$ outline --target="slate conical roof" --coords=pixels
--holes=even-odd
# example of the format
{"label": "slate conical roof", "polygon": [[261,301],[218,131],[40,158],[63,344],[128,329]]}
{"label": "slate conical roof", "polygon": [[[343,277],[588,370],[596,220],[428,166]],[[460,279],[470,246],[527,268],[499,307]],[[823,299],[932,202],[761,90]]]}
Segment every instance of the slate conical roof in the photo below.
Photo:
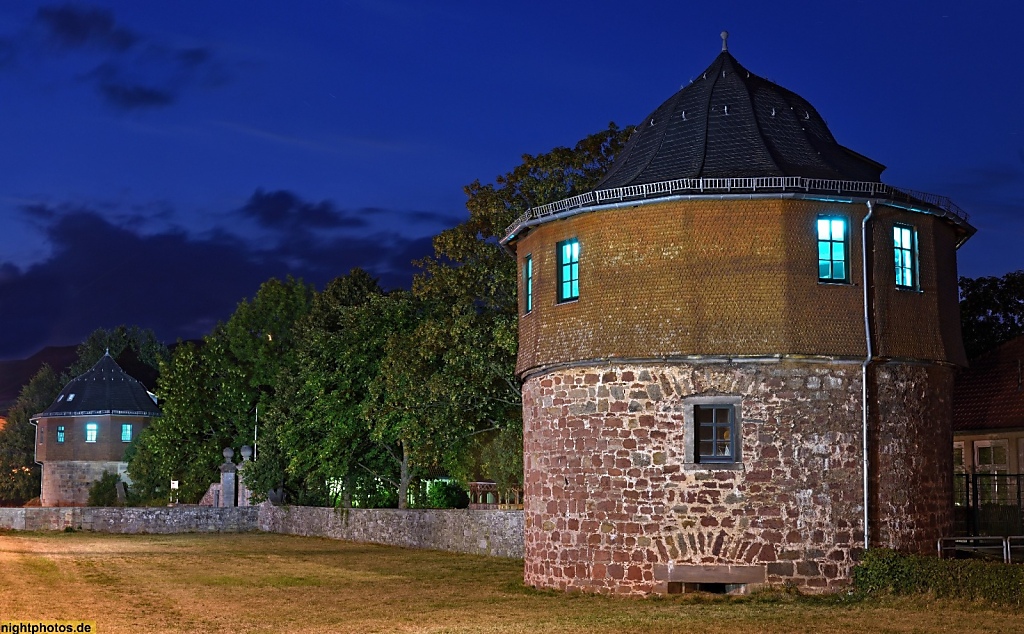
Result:
{"label": "slate conical roof", "polygon": [[143,385],[123,371],[108,352],[90,369],[67,384],[53,403],[43,412],[36,416],[41,417],[96,415],[112,414],[119,415],[160,416],[160,410]]}
{"label": "slate conical roof", "polygon": [[819,113],[802,97],[748,71],[726,49],[723,32],[723,50],[707,69],[690,84],[677,92],[643,120],[597,189],[604,189],[686,178],[700,178],[793,176],[854,181],[879,182],[884,166],[840,145],[834,138]]}

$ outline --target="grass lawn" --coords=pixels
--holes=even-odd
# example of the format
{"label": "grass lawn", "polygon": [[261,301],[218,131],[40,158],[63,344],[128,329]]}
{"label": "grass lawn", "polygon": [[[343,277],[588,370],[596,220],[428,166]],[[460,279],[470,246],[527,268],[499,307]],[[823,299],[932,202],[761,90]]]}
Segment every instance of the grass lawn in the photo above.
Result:
{"label": "grass lawn", "polygon": [[153,632],[389,632],[667,633],[834,632],[1024,632],[1024,612],[920,597],[861,600],[796,597],[779,592],[732,599],[702,595],[648,599],[629,599],[538,591],[523,587],[520,561],[347,543],[324,539],[262,534],[224,535],[119,536],[88,533],[52,534],[0,532],[0,623],[10,620],[94,620],[101,634]]}

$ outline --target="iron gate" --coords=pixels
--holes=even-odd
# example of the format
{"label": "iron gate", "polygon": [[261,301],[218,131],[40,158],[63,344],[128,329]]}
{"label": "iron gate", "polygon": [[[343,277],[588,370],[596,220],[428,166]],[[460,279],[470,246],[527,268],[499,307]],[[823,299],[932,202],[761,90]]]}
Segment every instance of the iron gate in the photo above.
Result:
{"label": "iron gate", "polygon": [[986,473],[955,473],[954,478],[954,529],[957,535],[982,536],[999,536],[1024,535],[1024,504],[1022,504],[1022,484],[1024,484],[1024,474]]}

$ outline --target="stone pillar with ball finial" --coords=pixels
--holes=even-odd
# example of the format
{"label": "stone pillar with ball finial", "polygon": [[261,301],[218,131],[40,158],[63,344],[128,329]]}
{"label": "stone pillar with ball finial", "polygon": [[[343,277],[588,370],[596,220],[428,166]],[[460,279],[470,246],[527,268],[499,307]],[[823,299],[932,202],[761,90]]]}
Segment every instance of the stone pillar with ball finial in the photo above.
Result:
{"label": "stone pillar with ball finial", "polygon": [[238,471],[237,486],[238,492],[237,497],[239,507],[250,506],[250,502],[251,492],[245,483],[245,476],[246,470],[251,464],[252,448],[247,445],[243,445],[240,450],[242,461],[237,467]]}
{"label": "stone pillar with ball finial", "polygon": [[225,447],[222,453],[226,461],[220,466],[221,476],[221,486],[220,507],[234,507],[236,496],[236,476],[237,468],[232,459],[235,453],[231,447]]}

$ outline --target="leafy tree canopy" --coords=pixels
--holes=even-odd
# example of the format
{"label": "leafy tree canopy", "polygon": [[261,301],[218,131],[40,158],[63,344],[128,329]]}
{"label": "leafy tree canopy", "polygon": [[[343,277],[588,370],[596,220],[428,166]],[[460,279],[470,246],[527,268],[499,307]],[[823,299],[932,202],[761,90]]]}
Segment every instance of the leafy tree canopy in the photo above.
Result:
{"label": "leafy tree canopy", "polygon": [[1024,270],[1007,273],[1001,277],[960,278],[960,310],[964,344],[968,358],[972,359],[1015,337],[1024,335]]}
{"label": "leafy tree canopy", "polygon": [[170,361],[162,364],[157,393],[161,400],[163,416],[154,420],[141,435],[129,467],[129,474],[140,489],[135,492],[141,498],[159,498],[171,479],[181,482],[180,502],[197,502],[216,478],[223,448],[254,444],[257,407],[263,409],[273,398],[277,373],[288,363],[294,348],[293,326],[309,311],[313,290],[303,282],[289,278],[284,282],[274,279],[265,282],[251,301],[242,301],[227,323],[218,325],[200,346],[188,342],[177,346]]}
{"label": "leafy tree canopy", "polygon": [[334,501],[326,483],[341,483],[334,491],[350,500],[356,468],[374,462],[375,455],[366,420],[362,416],[361,405],[368,383],[374,379],[381,344],[368,331],[382,322],[376,308],[361,312],[357,308],[377,300],[383,293],[376,280],[359,268],[331,282],[313,298],[311,311],[295,326],[296,352],[278,374],[276,396],[261,418],[261,438],[258,459],[246,472],[245,480],[258,499],[271,489],[283,488],[293,499],[325,504]]}
{"label": "leafy tree canopy", "polygon": [[0,504],[21,504],[39,495],[40,485],[39,467],[34,463],[35,427],[31,425],[31,417],[46,409],[52,402],[63,386],[62,381],[49,365],[44,364],[21,392],[13,407],[9,410],[7,423],[0,432]]}
{"label": "leafy tree canopy", "polygon": [[101,328],[93,331],[77,349],[78,359],[65,374],[65,382],[86,372],[108,351],[116,360],[126,348],[134,351],[140,361],[155,369],[159,369],[161,363],[169,358],[168,348],[157,339],[155,333],[150,329],[143,329],[136,326],[121,325],[109,330]]}
{"label": "leafy tree canopy", "polygon": [[[521,164],[489,185],[475,181],[465,188],[470,219],[434,238],[435,255],[418,263],[424,271],[414,280],[413,295],[427,307],[427,313],[404,342],[393,341],[383,365],[388,368],[386,380],[403,386],[404,405],[426,417],[421,421],[431,433],[424,435],[448,450],[441,458],[451,474],[469,478],[473,463],[484,466],[485,475],[510,487],[516,485],[514,474],[521,473],[521,443],[510,458],[502,463],[494,449],[483,462],[469,455],[480,451],[481,444],[499,442],[505,452],[516,446],[515,439],[521,437],[521,394],[514,372],[517,349],[517,269],[515,260],[497,244],[511,222],[530,208],[593,190],[625,143],[632,129],[620,130],[613,122],[607,129],[584,138],[572,148],[559,147],[538,156],[524,155]],[[445,421],[443,429],[428,420]]]}

